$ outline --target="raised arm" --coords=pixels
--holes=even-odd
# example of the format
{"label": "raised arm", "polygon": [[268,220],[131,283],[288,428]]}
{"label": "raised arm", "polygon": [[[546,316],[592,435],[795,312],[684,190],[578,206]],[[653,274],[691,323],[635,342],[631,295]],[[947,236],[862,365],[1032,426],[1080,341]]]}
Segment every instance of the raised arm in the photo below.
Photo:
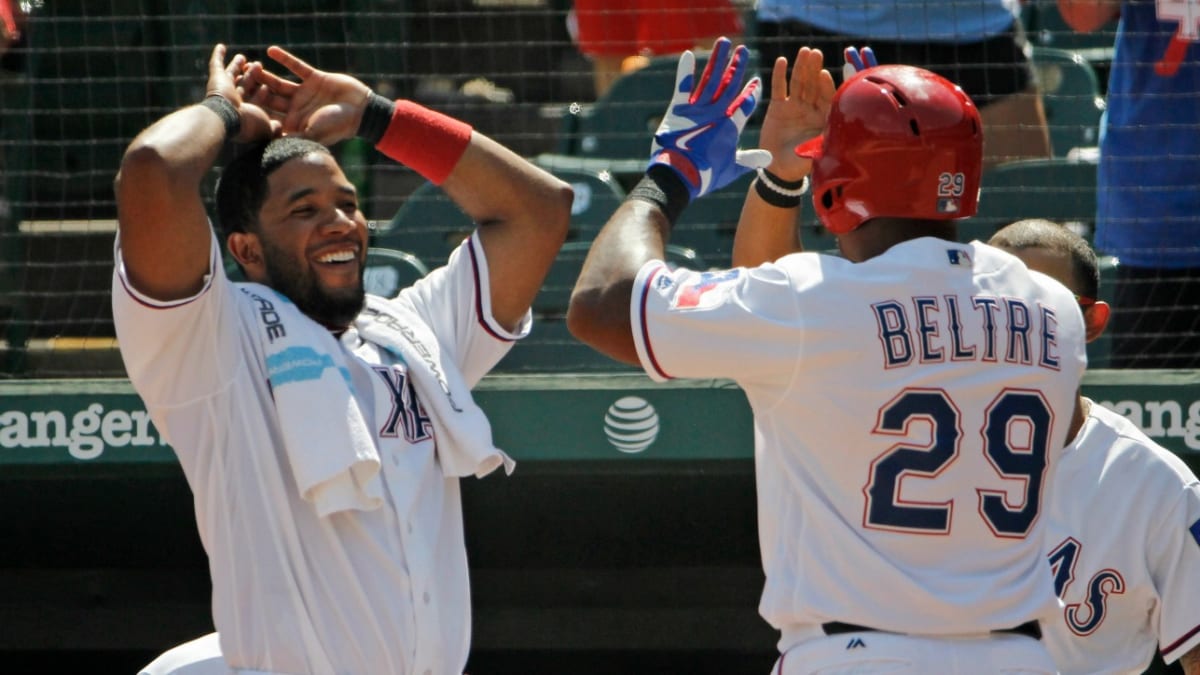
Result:
{"label": "raised arm", "polygon": [[[299,78],[299,82],[288,81],[261,70],[254,69],[251,88],[272,109],[286,114],[283,133],[297,133],[327,145],[358,135],[376,144],[379,151],[409,166],[442,188],[480,227],[480,237],[487,260],[491,283],[492,316],[505,327],[515,328],[531,305],[565,238],[569,224],[572,195],[570,186],[463,123],[408,101],[389,101],[372,93],[366,85],[349,75],[320,71],[283,49],[273,45],[267,54]],[[259,85],[270,90],[270,94],[259,94]]]}
{"label": "raised arm", "polygon": [[565,239],[569,225],[572,196],[571,186],[529,162],[480,132],[473,132],[470,143],[441,187],[480,227],[479,234],[487,258],[491,282],[492,315],[504,326],[514,328],[530,307]]}
{"label": "raised arm", "polygon": [[1093,32],[1120,15],[1121,0],[1057,0],[1057,6],[1060,14],[1065,22],[1073,29],[1080,32]]}
{"label": "raised arm", "polygon": [[726,38],[716,42],[708,64],[697,82],[694,72],[694,55],[688,50],[681,55],[676,75],[674,95],[652,145],[650,163],[645,176],[601,230],[590,249],[573,292],[568,312],[568,326],[574,337],[618,361],[635,364],[638,360],[631,330],[630,310],[634,280],[645,262],[663,259],[672,224],[689,201],[725,186],[744,173],[771,161],[768,153],[762,150],[738,151],[736,142],[756,103],[760,81],[755,77],[742,88],[749,52],[743,45],[734,49]]}
{"label": "raised arm", "polygon": [[802,190],[812,165],[812,160],[795,155],[796,146],[822,133],[834,93],[834,85],[830,73],[822,67],[823,56],[821,51],[804,47],[799,49],[789,82],[786,57],[779,57],[773,65],[771,95],[760,135],[760,146],[770,151],[772,160],[748,191],[735,234],[733,249],[733,266],[754,267],[803,249],[798,234],[798,218],[802,199],[810,198]]}
{"label": "raised arm", "polygon": [[278,131],[280,123],[270,121],[263,109],[243,101],[237,83],[247,63],[240,53],[225,65],[225,45],[217,45],[212,52],[208,72],[208,97],[205,103],[189,106],[169,114],[140,133],[126,150],[115,184],[122,257],[130,284],[151,298],[168,302],[198,293],[208,270],[211,232],[200,193],[201,182],[214,163],[229,133],[244,141],[270,136]]}
{"label": "raised arm", "polygon": [[1200,675],[1200,645],[1186,652],[1179,660],[1179,662],[1185,675]]}

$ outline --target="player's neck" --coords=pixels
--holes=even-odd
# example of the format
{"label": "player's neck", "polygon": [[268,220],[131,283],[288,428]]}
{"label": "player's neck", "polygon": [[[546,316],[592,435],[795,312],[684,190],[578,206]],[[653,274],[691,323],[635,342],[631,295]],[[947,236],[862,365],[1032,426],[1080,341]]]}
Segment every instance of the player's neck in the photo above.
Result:
{"label": "player's neck", "polygon": [[888,218],[877,218],[868,221],[856,229],[839,236],[838,241],[839,247],[846,258],[855,262],[862,262],[882,254],[895,245],[918,238],[930,236],[957,242],[956,224],[952,221],[941,221]]}
{"label": "player's neck", "polygon": [[1090,412],[1091,403],[1079,393],[1076,398],[1076,402],[1068,432],[1066,441],[1068,444],[1074,442],[1080,431]]}

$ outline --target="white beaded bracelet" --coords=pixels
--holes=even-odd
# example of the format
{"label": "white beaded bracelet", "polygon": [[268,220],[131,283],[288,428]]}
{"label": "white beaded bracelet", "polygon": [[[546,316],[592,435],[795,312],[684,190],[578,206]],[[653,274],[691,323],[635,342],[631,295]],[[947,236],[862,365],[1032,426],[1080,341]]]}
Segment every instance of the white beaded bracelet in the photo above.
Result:
{"label": "white beaded bracelet", "polygon": [[755,183],[755,191],[766,203],[779,208],[794,208],[800,205],[802,196],[809,190],[809,179],[806,175],[799,183],[798,187],[785,186],[780,184],[781,180],[764,169],[760,167],[757,171],[757,179]]}

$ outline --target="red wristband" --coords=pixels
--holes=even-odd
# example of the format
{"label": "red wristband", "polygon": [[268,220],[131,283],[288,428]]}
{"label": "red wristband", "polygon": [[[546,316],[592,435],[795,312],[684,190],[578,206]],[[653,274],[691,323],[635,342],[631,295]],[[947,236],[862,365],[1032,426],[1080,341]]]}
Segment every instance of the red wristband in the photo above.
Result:
{"label": "red wristband", "polygon": [[440,185],[449,175],[466,149],[472,135],[472,127],[466,123],[407,100],[396,101],[390,123],[376,148],[385,155],[411,168],[436,185]]}

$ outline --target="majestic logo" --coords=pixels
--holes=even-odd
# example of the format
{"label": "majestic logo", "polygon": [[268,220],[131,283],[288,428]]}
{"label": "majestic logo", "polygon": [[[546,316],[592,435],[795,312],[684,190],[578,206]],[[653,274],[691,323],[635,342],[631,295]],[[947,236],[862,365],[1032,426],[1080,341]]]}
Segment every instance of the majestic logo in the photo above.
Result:
{"label": "majestic logo", "polygon": [[846,647],[846,650],[849,650],[862,648],[866,648],[865,642],[859,637],[851,638]]}
{"label": "majestic logo", "polygon": [[[369,307],[364,309],[364,314],[373,315],[375,320],[405,338],[412,348],[414,353],[421,358],[432,373],[446,397],[451,408],[456,412],[463,412],[455,401],[447,380],[439,364],[428,347],[421,341],[411,327],[404,325],[395,317]],[[392,352],[403,360],[403,353],[388,348],[388,352]]]}

